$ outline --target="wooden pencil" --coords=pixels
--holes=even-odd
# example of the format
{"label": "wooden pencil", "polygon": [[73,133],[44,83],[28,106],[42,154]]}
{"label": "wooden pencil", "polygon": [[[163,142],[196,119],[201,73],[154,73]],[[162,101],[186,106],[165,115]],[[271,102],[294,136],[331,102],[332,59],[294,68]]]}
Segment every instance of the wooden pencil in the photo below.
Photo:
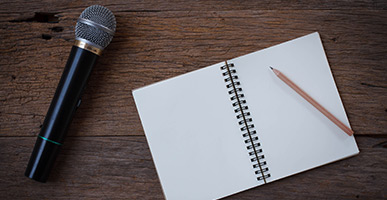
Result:
{"label": "wooden pencil", "polygon": [[354,132],[347,126],[338,119],[331,113],[315,100],[298,86],[292,81],[282,73],[278,70],[271,67],[270,68],[275,74],[278,78],[279,78],[300,95],[311,104],[318,110],[323,114],[346,133],[350,136],[353,135]]}

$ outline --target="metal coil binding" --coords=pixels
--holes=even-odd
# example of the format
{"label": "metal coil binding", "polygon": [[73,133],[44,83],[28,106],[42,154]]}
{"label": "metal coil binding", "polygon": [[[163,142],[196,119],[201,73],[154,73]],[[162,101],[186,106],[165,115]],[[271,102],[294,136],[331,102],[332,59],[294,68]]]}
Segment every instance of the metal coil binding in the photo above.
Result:
{"label": "metal coil binding", "polygon": [[230,99],[238,120],[238,123],[242,132],[242,136],[250,157],[250,161],[254,164],[251,166],[255,169],[255,173],[258,181],[264,181],[264,183],[268,183],[266,179],[270,177],[269,169],[265,160],[259,139],[257,132],[253,123],[250,112],[248,110],[247,102],[243,93],[241,92],[243,91],[234,64],[225,62],[227,63],[220,68],[223,72],[224,80],[226,83],[226,88],[229,89],[228,94],[230,95]]}

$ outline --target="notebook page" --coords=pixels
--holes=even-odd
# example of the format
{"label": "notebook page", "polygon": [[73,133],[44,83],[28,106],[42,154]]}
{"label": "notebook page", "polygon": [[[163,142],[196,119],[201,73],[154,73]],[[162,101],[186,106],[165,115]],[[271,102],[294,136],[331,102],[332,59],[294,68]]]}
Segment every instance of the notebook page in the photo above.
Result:
{"label": "notebook page", "polygon": [[266,49],[233,59],[228,62],[234,63],[246,98],[249,109],[258,133],[271,176],[268,180],[269,182],[353,155],[359,153],[354,137],[350,137],[277,77],[269,68],[269,65],[279,70],[302,88],[342,122],[349,126],[348,120],[328,64],[318,32]]}
{"label": "notebook page", "polygon": [[239,127],[235,121],[235,115],[220,67],[225,63],[221,63],[148,86],[135,90],[133,94],[146,136],[166,199],[213,199],[223,197],[256,186],[257,182]]}

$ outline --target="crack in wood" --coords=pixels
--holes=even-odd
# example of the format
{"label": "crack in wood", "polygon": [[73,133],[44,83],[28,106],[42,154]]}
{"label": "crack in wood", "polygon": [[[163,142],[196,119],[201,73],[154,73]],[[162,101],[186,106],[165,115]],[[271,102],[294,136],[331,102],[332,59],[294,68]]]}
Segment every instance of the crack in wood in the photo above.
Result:
{"label": "crack in wood", "polygon": [[33,17],[19,19],[13,20],[8,21],[11,22],[33,22],[50,23],[58,23],[59,21],[59,17],[55,15],[58,13],[37,12],[36,11]]}
{"label": "crack in wood", "polygon": [[362,85],[370,87],[384,88],[387,88],[387,87],[383,86],[376,85],[365,83],[361,83],[361,85]]}
{"label": "crack in wood", "polygon": [[54,26],[56,27],[48,28],[51,30],[55,32],[61,32],[65,29],[64,28],[59,26]]}
{"label": "crack in wood", "polygon": [[52,36],[47,34],[42,34],[42,37],[41,35],[42,39],[49,40],[53,37]]}
{"label": "crack in wood", "polygon": [[387,141],[383,141],[385,142],[382,142],[372,146],[372,148],[387,148]]}

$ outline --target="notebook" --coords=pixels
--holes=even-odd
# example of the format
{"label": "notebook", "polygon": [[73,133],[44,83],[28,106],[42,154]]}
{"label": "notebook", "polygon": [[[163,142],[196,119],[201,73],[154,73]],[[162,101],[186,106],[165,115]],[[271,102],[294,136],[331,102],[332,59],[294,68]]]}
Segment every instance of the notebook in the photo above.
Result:
{"label": "notebook", "polygon": [[[166,199],[217,199],[258,186],[357,154],[359,151],[354,136],[349,136],[283,82],[270,70],[270,66],[279,69],[341,121],[350,127],[347,117],[336,86],[318,33],[316,32],[278,45],[222,62],[188,73],[134,90],[133,95],[161,184]],[[231,87],[232,82],[236,88]]]}

